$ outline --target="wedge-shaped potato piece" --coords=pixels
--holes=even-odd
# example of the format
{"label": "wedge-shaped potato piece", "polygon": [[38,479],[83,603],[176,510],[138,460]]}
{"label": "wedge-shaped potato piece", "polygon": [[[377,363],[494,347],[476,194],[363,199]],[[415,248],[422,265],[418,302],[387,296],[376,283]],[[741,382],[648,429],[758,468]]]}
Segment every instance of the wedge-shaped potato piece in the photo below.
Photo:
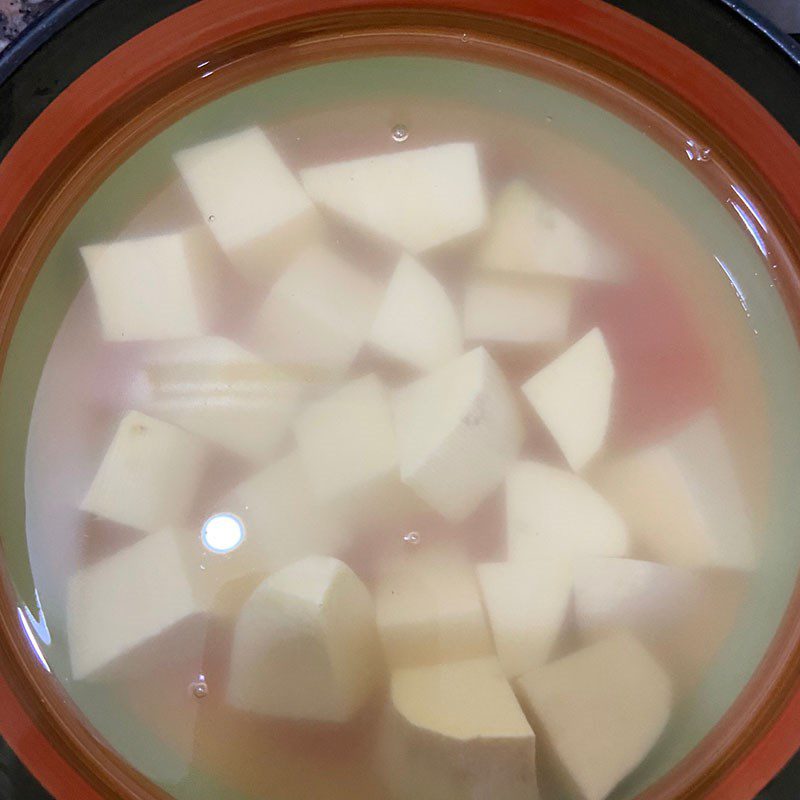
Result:
{"label": "wedge-shaped potato piece", "polygon": [[392,666],[406,666],[460,659],[489,654],[493,649],[473,568],[460,551],[450,547],[435,547],[389,567],[378,584],[376,598],[378,626],[387,659]]}
{"label": "wedge-shaped potato piece", "polygon": [[151,535],[76,573],[71,577],[68,588],[67,611],[68,640],[72,677],[77,680],[97,677],[114,668],[113,664],[131,651],[202,609],[195,600],[178,545],[170,530]]}
{"label": "wedge-shaped potato piece", "polygon": [[260,353],[270,363],[340,371],[346,370],[356,356],[368,334],[380,301],[379,289],[372,279],[355,269],[324,247],[314,246],[301,252],[274,285],[269,293],[257,319],[255,334]]}
{"label": "wedge-shaped potato piece", "polygon": [[392,673],[390,707],[386,716],[380,750],[387,784],[397,800],[452,800],[456,798],[491,798],[495,800],[535,800],[539,797],[536,775],[535,737],[496,659],[490,657],[396,670]]}
{"label": "wedge-shaped potato piece", "polygon": [[389,239],[411,253],[416,254],[478,230],[486,220],[486,204],[475,144],[464,142],[443,144],[415,150],[405,150],[304,169],[300,172],[303,185],[312,198],[373,234]]}
{"label": "wedge-shaped potato piece", "polygon": [[523,181],[517,180],[508,184],[500,194],[492,211],[488,234],[478,256],[478,263],[484,269],[540,275],[550,275],[568,278],[600,280],[616,280],[620,270],[612,262],[608,253],[587,231],[570,216]]}
{"label": "wedge-shaped potato piece", "polygon": [[752,570],[758,561],[751,521],[723,433],[714,414],[708,411],[670,440],[599,468],[595,483],[622,514],[652,560],[684,567],[717,567]]}
{"label": "wedge-shaped potato piece", "polygon": [[173,158],[199,210],[219,245],[233,265],[247,278],[258,281],[266,280],[285,264],[299,249],[320,236],[321,223],[312,202],[262,130],[252,127],[221,138],[180,151]]}
{"label": "wedge-shaped potato piece", "polygon": [[514,678],[544,663],[548,660],[565,622],[572,590],[572,569],[569,561],[560,559],[540,559],[528,561],[478,564],[477,574],[498,657],[507,677]]}
{"label": "wedge-shaped potato piece", "polygon": [[97,306],[104,339],[111,341],[165,340],[203,335],[208,328],[211,317],[210,306],[214,291],[215,267],[214,260],[205,231],[197,228],[182,232],[89,245],[81,248],[81,254],[87,267]]}
{"label": "wedge-shaped potato piece", "polygon": [[699,575],[688,570],[639,560],[618,558],[589,558],[577,561],[574,566],[574,603],[577,626],[583,637],[590,639],[601,638],[620,628],[629,630],[648,643],[661,641],[666,634],[686,620],[704,599]]}
{"label": "wedge-shaped potato piece", "polygon": [[610,504],[584,480],[573,473],[540,462],[524,461],[516,464],[509,472],[506,482],[507,543],[509,558],[515,561],[554,557],[611,556],[625,556],[629,549],[629,536],[625,522]]}
{"label": "wedge-shaped potato piece", "polygon": [[370,343],[381,351],[422,370],[431,370],[460,355],[462,351],[462,339],[460,322],[443,286],[414,257],[404,254],[396,266],[370,332]]}
{"label": "wedge-shaped potato piece", "polygon": [[664,730],[671,712],[673,694],[669,677],[652,655],[631,634],[617,634],[611,637],[526,674],[517,681],[519,696],[535,727],[541,744],[540,754],[548,754],[560,770],[575,800],[601,800],[644,759]]}
{"label": "wedge-shaped potato piece", "polygon": [[307,386],[306,382],[266,363],[230,340],[218,337],[204,337],[193,340],[166,345],[150,361],[146,369],[150,390],[150,413],[174,423],[235,454],[255,463],[265,463],[288,432]]}
{"label": "wedge-shaped potato piece", "polygon": [[583,469],[596,455],[604,444],[610,421],[614,371],[613,364],[601,330],[594,328],[560,356],[529,379],[521,389],[561,449],[569,465],[576,471]]}
{"label": "wedge-shaped potato piece", "polygon": [[523,431],[515,399],[501,372],[484,348],[476,348],[425,377],[397,391],[394,397],[394,410],[402,479],[427,502],[449,520],[458,521],[467,517],[501,482],[509,463],[514,460],[522,444]]}
{"label": "wedge-shaped potato piece", "polygon": [[130,411],[121,421],[96,475],[81,505],[82,510],[143,531],[153,532],[171,524],[183,522],[189,512],[208,461],[207,446],[197,437],[169,423],[158,420],[136,411]]}
{"label": "wedge-shaped potato piece", "polygon": [[397,476],[397,451],[392,414],[388,391],[376,375],[371,374],[347,383],[332,395],[312,404],[302,413],[295,426],[298,449],[314,493],[320,500],[329,501],[359,493],[366,493]]}
{"label": "wedge-shaped potato piece", "polygon": [[372,601],[369,592],[353,571],[341,561],[330,557],[312,556],[288,566],[264,580],[243,607],[235,627],[227,697],[232,706],[246,711],[290,719],[345,722],[355,715],[376,688],[381,676],[381,662]]}
{"label": "wedge-shaped potato piece", "polygon": [[532,284],[489,279],[481,277],[473,280],[466,288],[464,311],[464,333],[467,340],[519,344],[546,344],[563,341],[567,338],[571,309],[571,290],[561,283],[548,283]]}

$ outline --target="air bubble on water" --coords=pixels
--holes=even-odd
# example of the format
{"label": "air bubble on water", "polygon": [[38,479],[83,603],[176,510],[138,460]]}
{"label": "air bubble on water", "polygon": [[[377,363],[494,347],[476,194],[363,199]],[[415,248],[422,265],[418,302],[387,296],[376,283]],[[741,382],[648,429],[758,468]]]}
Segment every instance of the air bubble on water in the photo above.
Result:
{"label": "air bubble on water", "polygon": [[213,223],[215,220],[215,215],[211,214],[213,215],[209,215],[208,220],[209,223]]}
{"label": "air bubble on water", "polygon": [[191,694],[198,699],[203,699],[208,696],[209,689],[204,675],[200,674],[196,680],[191,682],[190,686],[189,686]]}
{"label": "air bubble on water", "polygon": [[399,143],[404,142],[408,139],[409,134],[408,129],[404,124],[396,124],[392,129],[391,135],[394,141]]}
{"label": "air bubble on water", "polygon": [[419,533],[415,531],[407,532],[403,537],[403,541],[408,544],[418,544],[421,538]]}
{"label": "air bubble on water", "polygon": [[688,139],[685,144],[685,152],[690,161],[707,162],[711,160],[712,153],[711,148],[700,143],[692,139]]}

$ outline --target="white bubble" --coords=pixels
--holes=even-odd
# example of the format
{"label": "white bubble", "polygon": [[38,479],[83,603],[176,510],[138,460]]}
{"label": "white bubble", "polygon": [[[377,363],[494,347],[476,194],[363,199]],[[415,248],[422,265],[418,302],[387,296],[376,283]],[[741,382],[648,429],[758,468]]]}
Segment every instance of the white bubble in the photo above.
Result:
{"label": "white bubble", "polygon": [[245,527],[242,521],[235,514],[225,512],[213,515],[207,519],[202,528],[201,541],[208,550],[215,553],[228,553],[234,550],[245,540]]}
{"label": "white bubble", "polygon": [[409,135],[408,128],[402,124],[398,124],[393,127],[392,132],[392,137],[394,141],[399,142],[403,142],[407,140]]}

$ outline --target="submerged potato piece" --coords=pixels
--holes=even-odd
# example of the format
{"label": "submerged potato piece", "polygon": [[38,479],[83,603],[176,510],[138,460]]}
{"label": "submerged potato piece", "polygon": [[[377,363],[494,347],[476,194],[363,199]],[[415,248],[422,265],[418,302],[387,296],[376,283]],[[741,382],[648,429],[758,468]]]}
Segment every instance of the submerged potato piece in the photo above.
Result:
{"label": "submerged potato piece", "polygon": [[572,569],[569,561],[558,559],[541,559],[528,561],[478,564],[477,574],[498,657],[507,678],[514,678],[544,663],[548,660],[565,622],[572,590]]}
{"label": "submerged potato piece", "polygon": [[333,394],[310,405],[296,422],[295,433],[299,452],[315,496],[325,502],[377,488],[397,474],[397,452],[391,408],[387,389],[376,375],[371,374],[347,383]]}
{"label": "submerged potato piece", "polygon": [[524,435],[515,399],[501,372],[484,348],[476,348],[432,373],[397,391],[394,397],[394,410],[402,480],[410,486],[427,502],[449,520],[459,521],[467,517],[501,482],[508,465],[519,452]]}
{"label": "submerged potato piece", "polygon": [[312,198],[370,232],[391,240],[409,252],[416,254],[478,230],[486,220],[486,203],[475,144],[464,142],[437,145],[415,150],[405,150],[308,168],[301,171],[302,184]]}
{"label": "submerged potato piece", "polygon": [[661,666],[634,637],[626,633],[620,633],[523,675],[517,682],[522,705],[531,716],[544,751],[557,765],[575,800],[601,800],[644,759],[664,730],[671,712],[673,694],[669,677]]}
{"label": "submerged potato piece", "polygon": [[453,548],[436,548],[430,551],[424,551],[405,561],[391,565],[382,576],[376,589],[376,611],[379,630],[387,660],[394,667],[424,664],[491,654],[492,645],[473,568],[460,551]]}
{"label": "submerged potato piece", "polygon": [[571,217],[523,181],[517,180],[507,185],[497,199],[492,212],[488,233],[478,256],[478,263],[483,269],[541,275],[549,275],[580,279],[615,280],[619,271],[612,265],[608,252]]}
{"label": "submerged potato piece", "polygon": [[496,659],[489,657],[395,670],[391,678],[391,703],[385,720],[381,746],[382,765],[388,786],[397,800],[452,800],[456,798],[490,798],[494,800],[535,800],[539,797],[536,775],[535,737]]}
{"label": "submerged potato piece", "polygon": [[198,336],[206,332],[210,319],[209,307],[213,292],[215,266],[206,233],[199,227],[181,232],[84,246],[80,250],[88,271],[98,310],[104,338],[110,341],[162,340]]}
{"label": "submerged potato piece", "polygon": [[614,367],[602,333],[598,328],[594,328],[555,360],[531,377],[522,387],[523,392],[561,449],[569,465],[576,471],[583,469],[595,456],[604,444],[610,421],[612,393],[614,381]]}
{"label": "submerged potato piece", "polygon": [[380,301],[379,289],[372,279],[355,269],[325,247],[313,246],[300,253],[276,282],[268,295],[257,320],[255,334],[260,353],[271,363],[332,370],[346,370],[355,358],[369,332]]}
{"label": "submerged potato piece", "polygon": [[520,461],[510,470],[506,482],[506,506],[508,555],[513,561],[552,557],[625,556],[629,549],[629,536],[625,522],[608,501],[585,481],[573,473],[540,462]]}
{"label": "submerged potato piece", "polygon": [[462,338],[459,320],[443,286],[413,257],[403,254],[395,269],[373,324],[369,339],[371,344],[380,350],[421,370],[431,370],[458,356],[462,350]]}
{"label": "submerged potato piece", "polygon": [[320,221],[311,201],[296,178],[283,161],[263,131],[255,126],[175,153],[174,160],[199,210],[218,243],[233,265],[248,279],[264,280],[285,264],[300,248],[319,236]]}
{"label": "submerged potato piece", "polygon": [[81,505],[82,510],[143,531],[152,532],[171,524],[183,522],[189,512],[208,461],[207,447],[199,438],[169,423],[158,420],[136,411],[130,411],[122,419],[92,483]]}
{"label": "submerged potato piece", "polygon": [[171,531],[163,531],[149,536],[74,574],[69,580],[67,606],[67,631],[72,677],[76,680],[96,677],[120,658],[147,641],[201,610],[195,600],[178,545]]}
{"label": "submerged potato piece", "polygon": [[685,567],[718,567],[748,570],[755,569],[757,557],[752,524],[723,433],[715,416],[708,411],[668,441],[599,468],[595,483],[620,512],[653,561]]}
{"label": "submerged potato piece", "polygon": [[524,344],[543,344],[563,341],[567,336],[571,310],[571,290],[562,284],[546,283],[534,285],[477,278],[467,285],[464,306],[464,333],[467,340]]}
{"label": "submerged potato piece", "polygon": [[381,676],[381,662],[372,601],[369,592],[353,571],[341,561],[330,557],[312,556],[288,566],[264,580],[243,606],[235,626],[227,698],[234,707],[251,712],[290,719],[345,722],[356,714],[376,688]]}
{"label": "submerged potato piece", "polygon": [[288,431],[306,388],[305,382],[263,362],[256,356],[229,340],[218,337],[203,337],[195,340],[171,344],[161,349],[148,363],[146,372],[151,391],[149,409],[152,413],[202,437],[241,457],[256,463],[264,463],[273,453]]}

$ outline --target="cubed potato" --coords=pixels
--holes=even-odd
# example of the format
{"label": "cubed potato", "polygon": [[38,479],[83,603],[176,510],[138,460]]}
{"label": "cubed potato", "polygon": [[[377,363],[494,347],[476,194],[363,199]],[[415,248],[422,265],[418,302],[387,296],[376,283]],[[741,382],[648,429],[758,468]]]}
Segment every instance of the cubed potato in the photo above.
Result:
{"label": "cubed potato", "polygon": [[614,367],[601,330],[594,328],[561,355],[530,378],[522,387],[523,392],[559,446],[571,468],[579,472],[594,458],[603,446],[609,428],[614,380]]}
{"label": "cubed potato", "polygon": [[392,674],[390,706],[385,719],[380,744],[380,755],[387,785],[397,800],[452,800],[456,798],[488,798],[495,800],[536,800],[539,796],[536,774],[535,737],[496,659],[489,657],[395,670]]}
{"label": "cubed potato", "polygon": [[395,269],[371,329],[369,340],[374,347],[418,369],[431,370],[460,355],[462,351],[462,339],[460,322],[443,286],[413,257],[403,254]]}
{"label": "cubed potato", "polygon": [[540,559],[520,562],[485,563],[477,565],[477,574],[499,661],[507,678],[514,678],[546,662],[549,658],[564,626],[572,591],[572,567],[567,559]]}
{"label": "cubed potato", "polygon": [[203,335],[207,330],[212,316],[210,310],[214,292],[215,270],[213,251],[203,230],[198,228],[175,233],[82,246],[80,251],[87,268],[97,306],[104,339],[112,341],[166,340]]}
{"label": "cubed potato", "polygon": [[463,142],[437,145],[415,150],[402,149],[395,152],[308,168],[301,171],[301,181],[311,198],[371,233],[390,240],[412,254],[417,254],[476,231],[484,225],[486,217],[486,199],[474,143]]}
{"label": "cubed potato", "polygon": [[487,655],[492,652],[491,638],[486,622],[474,570],[459,549],[448,547],[432,547],[416,554],[413,558],[393,564],[383,573],[376,590],[376,603],[378,627],[388,662],[395,667],[424,664]]}
{"label": "cubed potato", "polygon": [[502,481],[508,466],[517,456],[524,436],[516,401],[502,373],[483,347],[477,348],[394,393],[394,412],[402,479],[434,508],[451,521],[459,521],[469,516]]}
{"label": "cubed potato", "polygon": [[146,370],[150,390],[148,411],[159,418],[167,420],[253,463],[265,463],[286,436],[306,390],[307,383],[283,370],[269,365],[230,340],[218,337],[203,337],[197,339],[163,346],[149,361]]}
{"label": "cubed potato", "polygon": [[509,472],[506,482],[507,543],[509,558],[516,561],[550,557],[623,556],[629,552],[629,534],[624,520],[606,500],[584,480],[573,473],[540,462],[524,461],[516,464]]}
{"label": "cubed potato", "polygon": [[82,510],[143,531],[152,532],[169,525],[182,523],[189,513],[208,462],[207,446],[199,438],[169,423],[158,420],[136,411],[126,413],[120,423],[95,477],[81,505]]}
{"label": "cubed potato", "polygon": [[397,451],[391,407],[387,389],[376,375],[372,374],[347,383],[332,395],[310,405],[300,416],[295,425],[295,433],[299,452],[315,496],[324,502],[364,493],[397,476]]}
{"label": "cubed potato", "polygon": [[478,255],[478,263],[483,269],[539,275],[549,275],[576,279],[617,280],[621,270],[612,260],[606,249],[569,215],[522,180],[517,180],[508,184],[499,195],[492,211],[488,233]]}
{"label": "cubed potato", "polygon": [[615,558],[588,558],[577,561],[574,566],[574,602],[576,623],[580,634],[587,640],[603,638],[617,629],[629,630],[648,643],[661,643],[672,630],[685,622],[703,600],[702,584],[697,574],[689,570],[639,560]]}
{"label": "cubed potato", "polygon": [[547,755],[560,772],[571,796],[578,800],[603,800],[647,755],[663,732],[671,713],[673,694],[670,679],[662,667],[631,634],[620,633],[523,675],[517,682],[519,697],[537,732],[540,744],[540,755]]}
{"label": "cubed potato", "polygon": [[232,706],[245,711],[289,719],[345,723],[357,713],[378,686],[382,668],[372,600],[369,592],[353,571],[341,561],[330,557],[312,556],[288,566],[264,580],[244,605],[235,626],[227,697]]}
{"label": "cubed potato", "polygon": [[315,246],[301,252],[276,282],[267,297],[256,323],[255,336],[259,352],[269,363],[334,371],[345,371],[355,358],[368,334],[380,302],[380,290],[370,277],[354,268],[326,248]]}
{"label": "cubed potato", "polygon": [[150,535],[102,560],[80,570],[69,579],[67,605],[67,634],[72,677],[76,680],[94,679],[116,669],[118,661],[141,645],[202,610],[195,600],[178,544],[170,530]]}
{"label": "cubed potato", "polygon": [[550,344],[564,341],[567,337],[571,311],[571,290],[560,283],[544,283],[534,284],[504,281],[480,277],[473,280],[467,285],[464,304],[464,333],[467,340],[517,344]]}
{"label": "cubed potato", "polygon": [[707,412],[669,440],[599,468],[595,483],[620,512],[651,560],[686,567],[719,567],[746,570],[756,568],[757,554],[751,520],[722,430],[713,412]]}
{"label": "cubed potato", "polygon": [[266,281],[302,248],[321,237],[321,221],[311,201],[297,179],[281,158],[264,132],[255,126],[175,153],[174,160],[199,210],[219,245],[230,261],[246,278],[256,281]]}

